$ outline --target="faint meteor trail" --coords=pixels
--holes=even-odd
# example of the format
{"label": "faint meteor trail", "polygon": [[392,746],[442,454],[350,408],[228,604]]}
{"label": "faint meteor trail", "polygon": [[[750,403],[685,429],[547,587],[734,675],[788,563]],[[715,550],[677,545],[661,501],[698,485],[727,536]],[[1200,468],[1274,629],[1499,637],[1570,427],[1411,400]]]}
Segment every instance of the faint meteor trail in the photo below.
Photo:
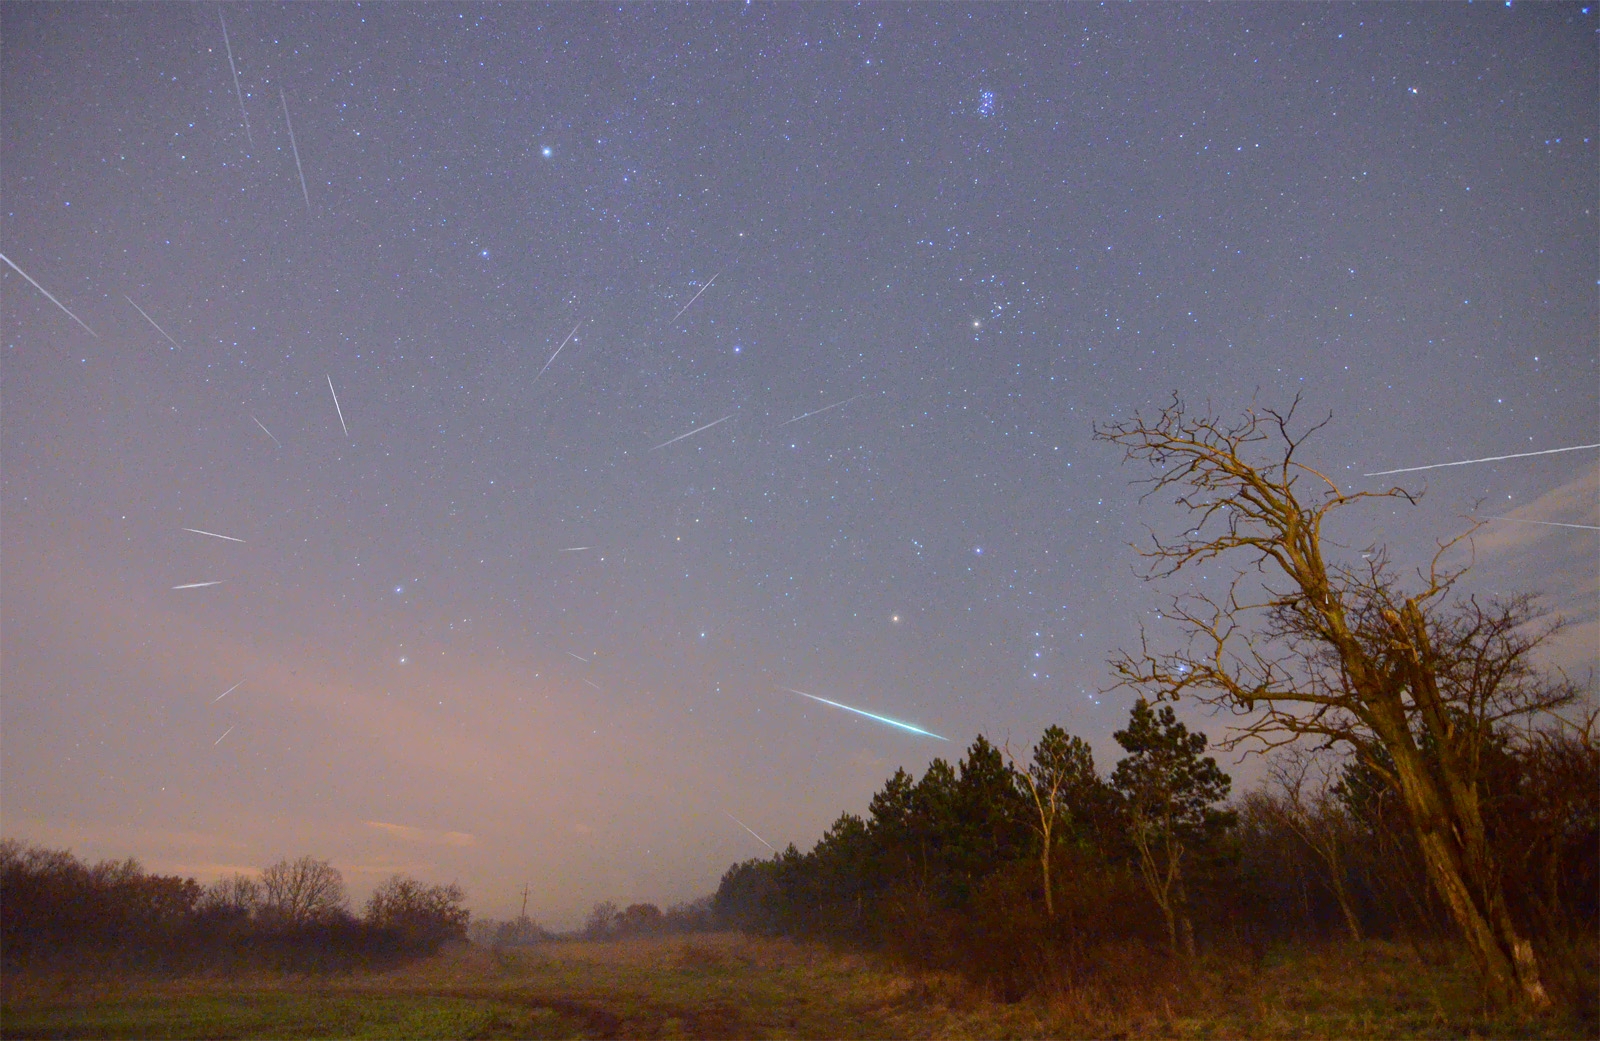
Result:
{"label": "faint meteor trail", "polygon": [[588,550],[594,548],[590,546],[580,546],[576,547],[570,547],[559,550],[559,552],[575,552]]}
{"label": "faint meteor trail", "polygon": [[1363,474],[1364,477],[1378,476],[1440,468],[1552,454],[1580,450],[1600,448],[1600,443],[1571,446],[1546,450],[1472,459],[1376,472]]}
{"label": "faint meteor trail", "polygon": [[778,425],[776,429],[822,413],[843,406],[868,395],[864,393],[842,401],[827,406],[821,409],[806,413]]}
{"label": "faint meteor trail", "polygon": [[222,584],[222,580],[210,581],[178,585],[171,587],[174,590],[182,590],[208,587]]}
{"label": "faint meteor trail", "polygon": [[671,321],[675,322],[683,313],[687,311],[703,292],[705,292],[720,274],[720,271],[710,278],[682,309],[675,315]]}
{"label": "faint meteor trail", "polygon": [[530,391],[535,384],[538,380],[554,361],[561,351],[576,333],[581,325],[581,320],[567,336],[541,369],[529,386]]}
{"label": "faint meteor trail", "polygon": [[214,699],[214,703],[220,701],[235,689],[242,684],[242,680],[225,690],[221,695]]}
{"label": "faint meteor trail", "polygon": [[757,833],[731,814],[724,810],[724,815],[737,824],[771,851],[776,852],[775,848]]}
{"label": "faint meteor trail", "polygon": [[582,657],[572,652],[564,652],[577,659],[586,663],[590,663],[590,659]]}
{"label": "faint meteor trail", "polygon": [[1491,516],[1486,519],[1552,526],[1589,530],[1600,531],[1600,526],[1558,522],[1550,522],[1504,516]]}
{"label": "faint meteor trail", "polygon": [[333,398],[340,421],[346,437],[348,438],[348,429],[342,414],[342,409],[339,404],[331,379],[331,374],[325,378],[327,379],[331,394]]}
{"label": "faint meteor trail", "polygon": [[295,139],[284,92],[280,84],[280,100],[281,100],[292,151],[308,213],[311,210],[307,188]]}
{"label": "faint meteor trail", "polygon": [[234,726],[230,726],[221,737],[218,738],[214,743],[214,747],[220,743],[235,727]]}
{"label": "faint meteor trail", "polygon": [[734,413],[673,438],[648,450],[652,452],[711,428],[729,419],[734,418]]}
{"label": "faint meteor trail", "polygon": [[583,679],[584,683],[599,691],[603,692],[602,688],[598,685],[587,679]]}
{"label": "faint meteor trail", "polygon": [[7,257],[0,252],[0,260],[2,260],[42,293],[53,303],[93,336],[98,339],[97,334],[47,290]]}
{"label": "faint meteor trail", "polygon": [[219,534],[199,529],[183,528],[182,530],[226,540],[240,543],[244,543],[246,540]]}
{"label": "faint meteor trail", "polygon": [[251,415],[252,419],[256,424],[259,427],[274,441],[276,446],[281,448],[281,442],[255,417]]}
{"label": "faint meteor trail", "polygon": [[942,741],[949,741],[947,738],[908,724],[800,691],[793,688],[783,688],[788,691],[831,706],[840,708],[865,717],[920,735],[932,737]]}
{"label": "faint meteor trail", "polygon": [[136,303],[124,293],[124,298],[155,328],[170,342],[177,348],[182,349],[181,345],[172,337],[147,313]]}
{"label": "faint meteor trail", "polygon": [[234,85],[241,110],[241,114],[249,143],[253,148],[253,138],[243,100],[226,25],[225,18],[222,8],[218,8],[226,49]]}

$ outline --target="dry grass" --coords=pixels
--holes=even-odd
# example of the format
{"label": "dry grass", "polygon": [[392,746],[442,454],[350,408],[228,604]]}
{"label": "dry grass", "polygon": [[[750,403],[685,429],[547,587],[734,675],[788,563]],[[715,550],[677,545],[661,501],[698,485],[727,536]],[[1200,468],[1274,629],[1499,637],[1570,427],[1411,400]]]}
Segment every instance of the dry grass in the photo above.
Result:
{"label": "dry grass", "polygon": [[[1106,952],[1029,999],[1007,1004],[949,974],[912,972],[869,956],[836,952],[819,945],[725,934],[606,942],[558,942],[505,953],[468,947],[392,971],[312,978],[275,976],[169,979],[7,978],[4,989],[3,1036],[708,1037],[839,1037],[976,1038],[1025,1037],[1596,1037],[1593,1008],[1530,1019],[1494,1013],[1480,1001],[1469,968],[1452,957],[1425,959],[1409,946],[1377,942],[1289,948],[1240,957],[1211,954],[1192,966],[1178,966],[1156,953],[1131,948]],[[1578,952],[1574,980],[1594,982],[1593,941]]]}

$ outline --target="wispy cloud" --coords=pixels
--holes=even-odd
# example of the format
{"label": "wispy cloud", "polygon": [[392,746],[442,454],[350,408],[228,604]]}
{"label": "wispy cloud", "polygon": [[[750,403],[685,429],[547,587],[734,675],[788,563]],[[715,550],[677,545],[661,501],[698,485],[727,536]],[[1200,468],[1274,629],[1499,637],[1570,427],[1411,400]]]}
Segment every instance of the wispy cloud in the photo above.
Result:
{"label": "wispy cloud", "polygon": [[1580,529],[1566,528],[1561,525],[1600,525],[1600,470],[1591,469],[1576,478],[1513,510],[1500,511],[1495,519],[1480,517],[1489,523],[1473,537],[1480,558],[1519,552],[1540,543],[1555,539],[1569,540],[1586,558],[1592,551],[1592,536]]}
{"label": "wispy cloud", "polygon": [[476,841],[473,835],[464,832],[432,830],[379,821],[366,821],[366,825],[405,841],[434,845],[465,847],[476,846]]}

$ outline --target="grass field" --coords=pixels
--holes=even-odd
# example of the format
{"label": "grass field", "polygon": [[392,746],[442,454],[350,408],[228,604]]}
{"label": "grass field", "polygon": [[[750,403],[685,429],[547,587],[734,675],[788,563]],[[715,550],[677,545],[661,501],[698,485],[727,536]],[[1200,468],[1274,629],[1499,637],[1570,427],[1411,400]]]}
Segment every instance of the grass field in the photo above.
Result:
{"label": "grass field", "polygon": [[[1422,959],[1408,946],[1375,942],[1265,952],[1246,962],[1209,959],[1181,970],[1158,957],[1125,952],[1078,982],[1021,1002],[1003,1003],[949,975],[918,973],[815,945],[714,934],[602,943],[560,942],[505,953],[467,947],[390,972],[313,977],[269,976],[168,979],[6,976],[0,1007],[0,1034],[7,1038],[347,1038],[1186,1037],[1595,1037],[1594,1014],[1565,1011],[1534,1020],[1485,1012],[1466,966],[1445,958]],[[1580,962],[1578,985],[1594,985],[1592,950]]]}

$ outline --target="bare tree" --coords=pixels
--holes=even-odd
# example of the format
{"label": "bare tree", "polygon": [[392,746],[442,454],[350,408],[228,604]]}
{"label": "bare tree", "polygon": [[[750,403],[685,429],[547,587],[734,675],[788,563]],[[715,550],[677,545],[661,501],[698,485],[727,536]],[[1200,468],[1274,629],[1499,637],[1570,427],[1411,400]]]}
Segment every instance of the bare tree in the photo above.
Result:
{"label": "bare tree", "polygon": [[1496,604],[1448,596],[1465,569],[1445,570],[1441,559],[1472,531],[1442,543],[1414,593],[1404,592],[1379,549],[1357,564],[1331,563],[1325,555],[1323,528],[1330,513],[1371,498],[1416,501],[1405,489],[1350,493],[1295,458],[1305,440],[1321,423],[1300,434],[1290,432],[1297,401],[1285,412],[1252,409],[1236,422],[1190,415],[1176,396],[1154,419],[1135,418],[1097,429],[1095,438],[1123,447],[1127,458],[1155,468],[1147,496],[1176,491],[1175,504],[1190,516],[1181,535],[1153,538],[1142,554],[1150,561],[1149,578],[1161,578],[1226,557],[1237,565],[1226,593],[1179,596],[1170,612],[1189,640],[1181,651],[1124,653],[1114,664],[1122,682],[1165,699],[1187,694],[1242,716],[1237,742],[1254,737],[1270,748],[1305,735],[1350,746],[1401,795],[1432,880],[1494,994],[1537,1007],[1549,1005],[1532,947],[1512,920],[1485,835],[1479,781],[1482,752],[1497,723],[1559,706],[1575,697],[1575,687],[1535,673],[1529,657],[1552,628],[1529,628],[1535,616],[1527,597]]}
{"label": "bare tree", "polygon": [[236,873],[219,879],[206,889],[201,906],[205,909],[219,913],[231,918],[246,918],[257,912],[263,901],[262,887],[258,881],[244,874]]}
{"label": "bare tree", "polygon": [[264,870],[261,880],[263,913],[275,920],[291,925],[304,925],[335,916],[346,907],[346,895],[341,875],[330,863],[306,855],[293,861],[285,859]]}
{"label": "bare tree", "polygon": [[462,906],[465,894],[459,885],[427,885],[415,879],[396,874],[379,885],[370,897],[365,909],[365,919],[372,925],[395,930],[417,945],[434,949],[446,942],[465,938],[470,921],[470,912]]}
{"label": "bare tree", "polygon": [[1281,749],[1268,764],[1268,776],[1277,797],[1263,800],[1258,805],[1260,810],[1294,832],[1321,860],[1328,874],[1329,886],[1338,904],[1350,939],[1361,942],[1363,934],[1346,882],[1345,855],[1353,828],[1335,794],[1335,783],[1325,761],[1312,750],[1299,745]]}

